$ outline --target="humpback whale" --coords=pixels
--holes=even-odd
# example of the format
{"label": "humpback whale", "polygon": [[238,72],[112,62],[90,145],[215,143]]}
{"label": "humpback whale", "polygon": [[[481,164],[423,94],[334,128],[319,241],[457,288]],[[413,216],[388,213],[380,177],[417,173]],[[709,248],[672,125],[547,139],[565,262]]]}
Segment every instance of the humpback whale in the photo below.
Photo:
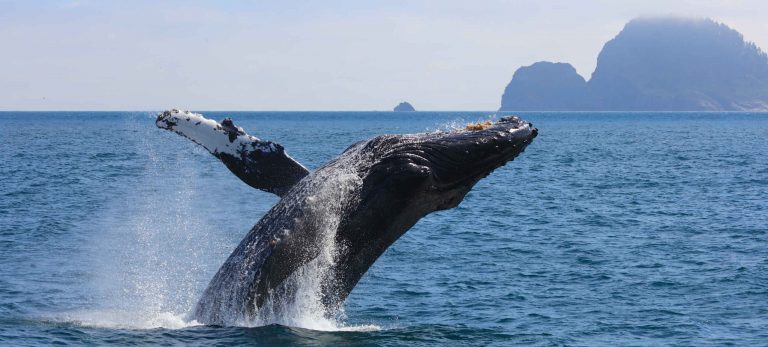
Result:
{"label": "humpback whale", "polygon": [[[220,268],[204,292],[191,317],[201,323],[213,325],[230,325],[247,324],[293,306],[309,293],[318,301],[326,315],[333,316],[360,279],[385,250],[425,215],[457,206],[475,183],[520,154],[537,135],[537,128],[516,117],[508,117],[459,130],[407,135],[383,135],[351,145],[338,157],[308,175],[291,174],[292,186],[287,188],[288,180],[276,181],[267,174],[245,179],[244,169],[253,151],[265,152],[260,143],[236,128],[246,145],[232,145],[241,152],[233,151],[226,146],[209,144],[220,140],[201,139],[189,130],[167,125],[167,119],[177,123],[173,112],[158,117],[157,126],[175,131],[202,145],[219,158],[240,178],[259,189],[279,193],[282,197],[248,233]],[[261,155],[259,164],[299,171],[285,151],[275,154]],[[211,121],[210,128],[221,134],[230,134],[222,124]],[[267,187],[273,182],[278,182],[280,189]],[[225,159],[223,153],[242,160]],[[275,158],[275,164],[263,158]]]}

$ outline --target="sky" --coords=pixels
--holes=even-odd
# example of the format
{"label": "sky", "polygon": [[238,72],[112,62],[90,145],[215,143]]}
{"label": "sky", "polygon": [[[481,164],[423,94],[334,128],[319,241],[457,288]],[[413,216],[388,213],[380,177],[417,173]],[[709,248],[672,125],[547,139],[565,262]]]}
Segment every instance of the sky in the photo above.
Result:
{"label": "sky", "polygon": [[615,36],[629,19],[644,16],[708,17],[728,25],[762,48],[768,49],[768,1],[762,0],[612,0],[553,0],[331,1],[119,1],[115,0],[17,1],[0,0],[0,110],[126,110],[157,111],[172,108],[196,110],[339,110],[391,110],[399,101],[409,101],[419,110],[494,110],[499,108],[501,94],[517,68],[543,60],[570,63],[588,80],[603,44]]}

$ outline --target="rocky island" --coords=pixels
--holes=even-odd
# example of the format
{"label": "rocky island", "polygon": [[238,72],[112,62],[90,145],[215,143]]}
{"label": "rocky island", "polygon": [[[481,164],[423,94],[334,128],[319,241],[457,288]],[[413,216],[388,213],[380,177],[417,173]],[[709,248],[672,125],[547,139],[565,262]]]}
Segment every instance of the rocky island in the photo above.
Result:
{"label": "rocky island", "polygon": [[410,103],[406,102],[401,102],[401,103],[394,107],[393,111],[398,112],[408,112],[415,111],[415,109]]}
{"label": "rocky island", "polygon": [[630,21],[616,37],[605,44],[598,57],[597,66],[588,82],[568,63],[539,62],[518,69],[504,91],[500,110],[507,111],[541,110],[546,111],[584,110],[637,111],[671,110],[676,111],[763,111],[768,110],[768,56],[753,43],[745,41],[741,34],[725,25],[708,19],[654,18],[643,18]]}

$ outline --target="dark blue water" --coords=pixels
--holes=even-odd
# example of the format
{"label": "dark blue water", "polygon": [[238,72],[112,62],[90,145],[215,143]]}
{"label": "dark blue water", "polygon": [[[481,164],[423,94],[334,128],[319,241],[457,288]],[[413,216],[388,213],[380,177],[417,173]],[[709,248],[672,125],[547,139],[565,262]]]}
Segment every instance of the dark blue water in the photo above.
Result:
{"label": "dark blue water", "polygon": [[[458,208],[429,215],[392,246],[368,272],[346,303],[346,319],[332,322],[303,322],[302,326],[210,327],[192,325],[183,320],[216,270],[248,230],[277,199],[243,184],[214,158],[185,139],[154,127],[151,113],[0,113],[0,345],[83,344],[108,345],[155,344],[366,345],[768,345],[768,114],[662,113],[523,113],[541,132],[524,154],[479,183]],[[217,119],[229,114],[252,134],[284,144],[291,155],[315,169],[354,142],[379,134],[429,131],[487,118],[487,113],[264,113],[204,113]]]}

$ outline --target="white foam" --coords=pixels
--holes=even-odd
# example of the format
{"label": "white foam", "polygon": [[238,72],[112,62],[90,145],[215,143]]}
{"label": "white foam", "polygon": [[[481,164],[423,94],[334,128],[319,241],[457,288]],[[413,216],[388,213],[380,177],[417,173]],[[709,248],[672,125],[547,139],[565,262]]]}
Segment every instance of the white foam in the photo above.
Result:
{"label": "white foam", "polygon": [[[186,315],[169,312],[161,312],[153,314],[137,311],[103,310],[101,311],[76,311],[53,316],[44,320],[56,322],[70,323],[85,327],[108,329],[146,330],[155,329],[166,329],[173,330],[201,326],[202,324],[194,320],[187,320]],[[277,324],[310,330],[332,332],[336,331],[349,332],[369,332],[383,330],[380,326],[372,324],[348,325],[329,319],[322,319],[314,320],[309,319],[305,320],[291,321],[295,324],[283,324],[274,322],[265,324],[244,324],[243,327],[256,327]]]}
{"label": "white foam", "polygon": [[152,314],[145,312],[137,311],[105,310],[103,311],[80,311],[68,313],[53,317],[53,321],[68,322],[87,327],[117,329],[132,329],[139,330],[164,328],[165,329],[179,329],[202,325],[196,321],[185,320],[185,315],[177,314],[170,312],[160,312]]}

